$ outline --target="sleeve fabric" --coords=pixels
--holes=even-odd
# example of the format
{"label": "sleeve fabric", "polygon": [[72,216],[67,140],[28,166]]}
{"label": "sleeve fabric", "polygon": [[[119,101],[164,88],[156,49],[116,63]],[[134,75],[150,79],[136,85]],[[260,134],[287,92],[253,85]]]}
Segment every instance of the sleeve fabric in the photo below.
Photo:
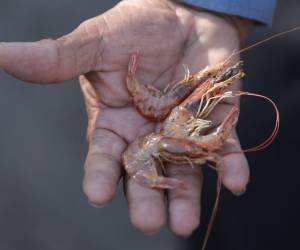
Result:
{"label": "sleeve fabric", "polygon": [[199,7],[209,10],[219,12],[225,13],[251,19],[260,23],[267,25],[271,25],[272,23],[274,11],[276,6],[277,0],[181,0],[180,2]]}

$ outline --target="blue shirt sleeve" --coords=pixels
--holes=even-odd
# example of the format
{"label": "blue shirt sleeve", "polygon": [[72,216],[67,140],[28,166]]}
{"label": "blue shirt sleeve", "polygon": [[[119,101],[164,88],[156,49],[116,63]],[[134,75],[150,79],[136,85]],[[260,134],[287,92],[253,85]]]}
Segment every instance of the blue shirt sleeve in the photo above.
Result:
{"label": "blue shirt sleeve", "polygon": [[213,11],[225,13],[242,17],[254,20],[267,25],[271,25],[272,23],[274,11],[276,6],[277,0],[181,0],[181,2]]}

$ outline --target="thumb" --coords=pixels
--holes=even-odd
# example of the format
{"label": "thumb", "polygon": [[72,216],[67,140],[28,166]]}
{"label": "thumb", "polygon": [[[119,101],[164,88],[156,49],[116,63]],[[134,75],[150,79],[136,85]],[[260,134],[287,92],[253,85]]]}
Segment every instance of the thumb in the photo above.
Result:
{"label": "thumb", "polygon": [[49,39],[36,42],[16,43],[0,43],[0,67],[15,77],[25,81],[36,83],[43,83],[58,82],[70,79],[90,71],[99,63],[99,59],[97,55],[102,51],[100,46],[103,36],[99,30],[101,30],[101,21],[92,19],[83,23],[71,33],[56,40]]}

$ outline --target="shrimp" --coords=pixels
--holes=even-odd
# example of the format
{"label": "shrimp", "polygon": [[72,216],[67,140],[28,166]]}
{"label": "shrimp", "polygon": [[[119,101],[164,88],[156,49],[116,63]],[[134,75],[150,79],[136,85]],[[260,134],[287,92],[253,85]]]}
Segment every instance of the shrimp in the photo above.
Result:
{"label": "shrimp", "polygon": [[[168,116],[162,124],[162,130],[158,133],[152,133],[143,137],[137,138],[127,149],[123,154],[123,163],[128,174],[135,180],[142,185],[151,188],[184,188],[184,183],[174,178],[165,177],[161,173],[163,172],[160,163],[164,161],[170,161],[179,163],[184,161],[188,158],[194,164],[203,164],[207,162],[217,164],[219,160],[217,152],[228,138],[238,119],[239,109],[234,106],[220,125],[211,133],[204,135],[203,132],[212,126],[212,122],[204,119],[227,94],[226,88],[244,76],[242,69],[242,62],[239,62],[232,66],[222,70],[222,72],[215,72],[216,66],[208,67],[198,73],[189,77],[192,81],[182,81],[178,83],[174,90],[187,90],[186,86],[198,85],[190,95],[177,106],[170,109],[170,103],[168,103],[170,95],[161,96],[162,100],[158,107],[162,110],[168,110]],[[159,109],[154,110],[149,108],[149,99],[142,99],[150,92],[146,92],[139,102],[135,101],[138,104],[143,115],[150,114],[157,118],[156,114]],[[133,86],[139,90],[135,92],[136,100],[140,97],[137,95],[141,89],[141,85],[137,84],[135,78],[131,76],[127,79],[127,86]],[[136,55],[133,55],[129,63],[128,75],[132,74],[132,68],[136,63]],[[200,79],[199,75],[205,75],[206,80],[201,84],[193,79]],[[180,102],[175,94],[171,99]],[[146,100],[146,106],[141,100]],[[156,98],[152,94],[150,98]],[[224,61],[220,65],[224,66]],[[166,106],[162,105],[165,101]]]}
{"label": "shrimp", "polygon": [[150,85],[141,85],[136,78],[137,62],[138,54],[134,53],[130,58],[128,69],[128,73],[126,79],[126,83],[129,94],[132,96],[134,105],[143,116],[151,120],[158,121],[164,120],[170,113],[173,108],[178,105],[192,92],[198,87],[209,80],[220,76],[228,66],[231,61],[232,55],[227,59],[215,65],[206,67],[195,74],[190,75],[188,71],[184,79],[178,82],[171,88],[165,92],[163,92]]}
{"label": "shrimp", "polygon": [[[206,118],[224,98],[231,98],[239,96],[255,96],[269,101],[274,107],[276,114],[276,120],[273,132],[267,139],[258,145],[250,148],[224,154],[221,156],[244,152],[254,152],[265,148],[271,144],[276,137],[279,127],[279,113],[276,105],[269,97],[253,93],[241,91],[234,92],[227,90],[229,86],[244,76],[241,61],[230,67],[232,57],[268,41],[295,31],[300,30],[300,25],[287,31],[281,32],[238,51],[234,51],[227,59],[215,65],[207,67],[195,74],[190,75],[188,69],[186,76],[167,91],[162,92],[155,88],[148,85],[140,85],[135,76],[137,65],[137,54],[131,55],[126,81],[128,92],[132,96],[134,105],[143,116],[149,119],[157,121],[163,121],[162,128],[159,133],[153,133],[136,139],[123,154],[123,163],[128,174],[140,184],[147,187],[168,189],[185,187],[185,183],[175,178],[171,178],[163,175],[163,161],[169,161],[177,163],[187,162],[199,165],[209,163],[218,166],[220,157],[220,150],[229,137],[238,120],[239,110],[234,105],[221,124],[212,132],[206,133],[211,128],[212,122]],[[222,180],[218,172],[217,191],[216,198],[201,250],[205,249],[218,208]]]}

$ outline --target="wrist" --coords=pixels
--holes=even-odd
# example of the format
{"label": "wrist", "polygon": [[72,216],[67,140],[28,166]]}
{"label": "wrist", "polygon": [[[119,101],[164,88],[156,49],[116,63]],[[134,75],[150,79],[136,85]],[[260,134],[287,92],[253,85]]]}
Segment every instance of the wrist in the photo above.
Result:
{"label": "wrist", "polygon": [[215,11],[213,11],[203,8],[185,3],[179,0],[172,0],[172,2],[174,2],[191,10],[199,12],[206,12],[222,18],[223,19],[237,30],[241,42],[243,42],[247,37],[250,31],[253,24],[253,21],[250,19],[248,19],[237,16]]}
{"label": "wrist", "polygon": [[239,34],[240,40],[242,42],[246,39],[250,31],[253,24],[253,22],[252,20],[236,16],[225,14],[220,13],[220,14],[224,19],[232,24],[237,30]]}

